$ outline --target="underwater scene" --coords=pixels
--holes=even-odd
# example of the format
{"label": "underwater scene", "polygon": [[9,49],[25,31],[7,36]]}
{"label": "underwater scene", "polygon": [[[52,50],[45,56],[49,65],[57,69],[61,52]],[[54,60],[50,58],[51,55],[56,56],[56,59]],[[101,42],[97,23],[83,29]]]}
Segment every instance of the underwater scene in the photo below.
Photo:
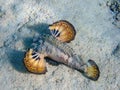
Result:
{"label": "underwater scene", "polygon": [[0,0],[0,90],[114,90],[120,90],[120,28],[120,0],[59,0]]}

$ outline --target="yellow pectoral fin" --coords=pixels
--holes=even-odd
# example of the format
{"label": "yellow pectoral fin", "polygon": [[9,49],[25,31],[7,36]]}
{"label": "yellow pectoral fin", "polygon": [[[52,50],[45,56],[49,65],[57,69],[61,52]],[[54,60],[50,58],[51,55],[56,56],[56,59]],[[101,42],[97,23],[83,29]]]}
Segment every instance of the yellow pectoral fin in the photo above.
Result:
{"label": "yellow pectoral fin", "polygon": [[45,73],[47,71],[46,64],[46,60],[42,58],[39,62],[38,64],[37,71],[41,73]]}
{"label": "yellow pectoral fin", "polygon": [[[72,41],[75,37],[76,33],[74,26],[72,24],[65,20],[62,20],[58,21],[49,26],[49,28],[53,36],[55,36],[55,38],[58,37],[56,38],[62,42],[68,42]],[[57,33],[57,34],[56,35],[56,33]]]}
{"label": "yellow pectoral fin", "polygon": [[31,48],[28,52],[27,50],[24,60],[25,68],[26,66],[27,70],[33,73],[45,73],[47,71],[46,68],[46,62],[44,58],[44,55],[37,53],[39,52],[34,52]]}

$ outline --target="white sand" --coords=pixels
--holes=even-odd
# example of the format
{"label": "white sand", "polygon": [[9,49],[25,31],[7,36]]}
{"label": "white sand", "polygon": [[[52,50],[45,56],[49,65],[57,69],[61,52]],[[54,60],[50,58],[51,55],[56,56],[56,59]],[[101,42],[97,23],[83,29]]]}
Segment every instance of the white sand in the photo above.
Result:
{"label": "white sand", "polygon": [[[109,0],[0,0],[0,90],[120,90],[120,34],[120,30],[112,24],[113,20],[113,14],[105,3]],[[53,66],[47,63],[48,73],[41,75],[32,74],[27,72],[22,62],[24,55],[24,51],[27,50],[32,42],[32,39],[35,33],[45,33],[47,29],[47,25],[62,19],[68,20],[75,26],[77,34],[75,40],[71,42],[71,47],[73,47],[77,54],[79,54],[83,60],[87,61],[89,59],[93,59],[97,63],[99,67],[101,72],[100,77],[97,82],[89,80],[83,76],[77,71],[65,66],[61,64],[57,66]]]}

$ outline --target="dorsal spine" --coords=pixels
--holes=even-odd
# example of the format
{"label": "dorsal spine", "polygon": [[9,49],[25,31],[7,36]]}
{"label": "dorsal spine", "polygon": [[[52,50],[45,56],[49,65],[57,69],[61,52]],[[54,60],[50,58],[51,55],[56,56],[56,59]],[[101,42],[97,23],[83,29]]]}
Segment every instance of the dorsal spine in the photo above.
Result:
{"label": "dorsal spine", "polygon": [[75,55],[75,53],[73,49],[66,43],[63,43],[58,40],[52,36],[46,35],[44,37],[45,41],[50,43],[54,46],[61,50],[62,51],[66,54],[69,54],[67,55],[71,56]]}

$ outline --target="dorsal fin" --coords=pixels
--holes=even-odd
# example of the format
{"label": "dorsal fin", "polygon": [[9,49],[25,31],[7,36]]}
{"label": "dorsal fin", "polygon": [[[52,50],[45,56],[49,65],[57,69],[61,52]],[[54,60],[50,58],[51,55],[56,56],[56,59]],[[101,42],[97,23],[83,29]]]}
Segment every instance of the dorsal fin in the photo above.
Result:
{"label": "dorsal fin", "polygon": [[48,35],[44,35],[43,38],[44,36],[45,41],[50,43],[54,45],[54,46],[58,48],[62,51],[70,56],[73,56],[75,53],[73,49],[66,43],[63,43],[58,40],[52,36]]}

